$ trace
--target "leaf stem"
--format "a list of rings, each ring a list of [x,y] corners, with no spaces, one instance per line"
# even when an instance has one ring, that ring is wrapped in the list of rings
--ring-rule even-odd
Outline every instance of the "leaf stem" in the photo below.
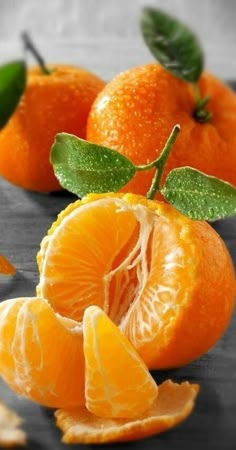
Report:
[[[174,143],[180,130],[180,125],[176,124],[172,130],[170,135],[161,153],[156,160],[146,165],[135,166],[136,171],[142,171],[151,169],[156,167],[156,171],[155,173],[150,187],[146,195],[147,199],[154,199],[155,195],[160,189],[160,185],[161,179],[167,159],[172,149]]]
[[[198,87],[197,83],[192,83],[194,94],[195,100],[195,104],[198,105],[200,100],[201,100],[200,92]]]
[[[29,35],[27,32],[23,32],[21,36],[22,36],[22,38],[25,48],[30,51],[37,61],[42,71],[45,75],[50,75],[51,73],[51,72],[46,65],[44,60],[43,58],[36,48]]]
[[[172,130],[170,135],[161,153],[156,161],[156,167],[157,169],[153,178],[152,181],[151,185],[146,195],[146,196],[149,200],[154,198],[156,193],[160,190],[160,185],[161,179],[167,159],[172,149],[174,143],[180,131],[180,125],[176,124]]]

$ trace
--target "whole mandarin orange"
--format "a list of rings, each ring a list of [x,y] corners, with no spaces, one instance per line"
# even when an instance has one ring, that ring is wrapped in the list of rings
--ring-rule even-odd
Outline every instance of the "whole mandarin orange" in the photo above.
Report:
[[[49,66],[52,72],[47,76],[37,67],[30,68],[28,72],[28,78],[26,90],[15,112],[0,134],[0,174],[9,181],[16,185],[29,190],[46,192],[60,189],[60,186],[54,175],[53,169],[49,161],[50,149],[56,133],[63,131],[74,134],[82,138],[85,137],[87,117],[92,103],[100,90],[104,87],[104,82],[96,76],[84,69],[60,64],[55,66]]]
[[[212,118],[204,123],[199,122],[194,118],[195,101],[193,85],[173,76],[161,66],[153,63],[133,68],[120,74],[107,84],[94,102],[89,115],[87,127],[87,139],[92,142],[106,146],[116,150],[129,158],[137,165],[147,164],[156,159],[160,153],[174,125],[179,122],[181,128],[181,132],[175,144],[167,163],[164,173],[164,178],[171,169],[182,166],[191,166],[210,175],[218,177],[236,185],[236,97],[232,90],[211,74],[204,72],[198,83],[201,97],[209,95],[210,99],[206,107],[212,114]],[[145,195],[150,185],[153,174],[151,170],[139,173],[121,190]]]

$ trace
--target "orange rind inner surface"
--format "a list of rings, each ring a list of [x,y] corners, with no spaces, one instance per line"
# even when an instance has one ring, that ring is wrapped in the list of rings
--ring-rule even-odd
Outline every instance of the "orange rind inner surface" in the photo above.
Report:
[[[57,425],[63,432],[63,442],[68,444],[77,443],[87,444],[135,440],[163,432],[173,427],[188,417],[194,406],[194,402],[199,389],[198,385],[185,382],[181,384],[176,384],[169,380],[160,385],[158,391],[158,395],[152,406],[143,415],[138,418],[132,419],[111,419],[98,417],[90,413],[85,407],[81,407],[65,410],[61,409],[56,412]]]

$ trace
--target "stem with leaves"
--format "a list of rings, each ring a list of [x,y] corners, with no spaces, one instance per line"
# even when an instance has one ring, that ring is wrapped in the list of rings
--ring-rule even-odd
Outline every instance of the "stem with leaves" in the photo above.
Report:
[[[209,100],[209,96],[205,96],[201,98],[197,83],[203,70],[204,62],[204,55],[200,44],[196,36],[187,26],[177,19],[162,11],[151,7],[144,7],[141,19],[141,30],[145,43],[155,58],[164,68],[175,76],[189,83],[193,86],[195,101],[195,107],[193,112],[193,116],[196,121],[200,123],[204,123],[210,120],[212,116],[211,112],[205,108]]]
[[[146,165],[137,166],[125,156],[116,151],[103,146],[91,143],[72,135],[65,133],[58,134],[52,147],[50,158],[56,176],[62,187],[82,197],[91,192],[102,193],[118,191],[130,181],[138,172],[156,169],[152,182],[147,194],[148,199],[153,199],[157,191],[161,193],[164,199],[185,215],[192,219],[214,221],[222,218],[236,215],[236,188],[228,183],[189,167],[183,167],[174,169],[169,172],[163,184],[161,182],[166,163],[180,130],[180,125],[175,125],[163,149],[157,159]]]
[[[180,131],[180,127],[177,123],[173,129],[161,153],[157,159],[151,163],[147,165],[135,166],[137,171],[148,170],[152,168],[157,168],[150,187],[146,195],[147,199],[152,199],[155,197],[156,193],[160,191],[160,184],[163,173],[167,159],[170,153],[176,139]]]

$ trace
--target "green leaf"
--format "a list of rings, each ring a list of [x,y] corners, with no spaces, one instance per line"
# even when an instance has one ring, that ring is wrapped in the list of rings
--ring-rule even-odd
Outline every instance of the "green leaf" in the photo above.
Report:
[[[202,72],[204,63],[203,53],[200,45],[195,35],[183,24],[176,19],[157,9],[146,7],[143,11],[141,18],[141,30],[145,41],[153,56],[170,72],[174,75],[186,81],[194,83],[198,80]]]
[[[16,108],[25,89],[26,83],[26,66],[24,61],[14,61],[1,66],[0,67],[0,129],[4,127]]]
[[[136,171],[135,167],[130,160],[114,150],[88,142],[77,137],[66,133],[61,133],[57,135],[51,150],[51,162],[53,166],[55,174],[59,181],[61,186],[81,197],[91,192],[100,193],[119,190],[123,186],[132,179]]]
[[[230,216],[236,215],[236,188],[230,184],[219,179],[205,174],[197,170],[190,167],[184,167],[180,168],[174,169],[167,176],[164,186],[160,191],[166,200],[182,213],[192,219],[213,221]]]

